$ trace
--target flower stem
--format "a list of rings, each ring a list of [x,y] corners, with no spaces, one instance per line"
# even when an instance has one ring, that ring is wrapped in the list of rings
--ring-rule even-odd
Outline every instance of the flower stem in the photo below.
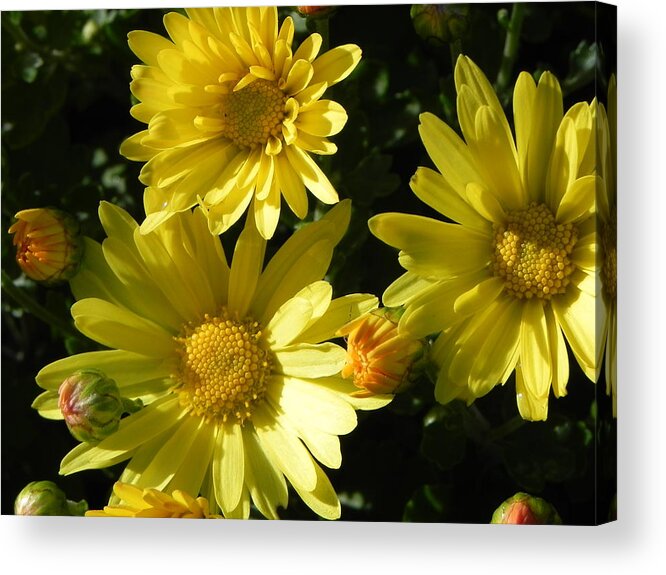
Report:
[[[514,417],[495,428],[490,430],[488,434],[488,439],[491,443],[502,439],[520,428],[525,424],[525,420],[520,416],[514,416]]]
[[[513,4],[511,16],[508,24],[503,53],[502,60],[495,85],[497,93],[503,96],[509,85],[511,80],[513,69],[517,56],[521,30],[525,14],[525,7],[524,3],[519,2]]]
[[[3,269],[1,272],[1,280],[2,290],[24,309],[51,326],[56,328],[66,335],[82,339],[81,334],[70,324],[44,307],[25,291],[17,287],[9,275]]]
[[[329,16],[314,19],[315,26],[316,32],[320,34],[322,38],[322,44],[320,49],[320,53],[324,53],[328,50],[330,33],[329,28]]]
[[[459,39],[455,39],[449,44],[451,59],[452,69],[455,70],[458,57],[463,52],[462,41]]]

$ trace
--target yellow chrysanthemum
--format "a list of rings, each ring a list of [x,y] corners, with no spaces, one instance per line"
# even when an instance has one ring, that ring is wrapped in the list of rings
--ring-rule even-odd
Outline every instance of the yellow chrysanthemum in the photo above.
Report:
[[[181,518],[204,519],[216,519],[223,518],[219,515],[211,514],[208,500],[203,497],[195,498],[180,490],[176,490],[170,495],[155,489],[141,489],[132,485],[116,482],[113,488],[114,493],[121,503],[117,505],[105,506],[103,510],[90,510],[85,513],[85,517],[122,517],[145,518]]]
[[[346,111],[335,101],[321,99],[327,88],[346,78],[360,61],[361,51],[356,45],[342,45],[318,56],[323,37],[313,33],[293,52],[294,24],[288,16],[278,30],[277,7],[218,8],[186,9],[189,18],[177,13],[168,13],[163,20],[171,40],[146,31],[134,31],[129,34],[130,49],[146,64],[132,67],[131,91],[140,102],[131,109],[132,116],[149,126],[125,141],[120,152],[129,159],[146,162],[139,179],[147,186],[143,200],[147,216],[140,229],[146,234],[166,219],[199,203],[207,208],[211,233],[224,233],[249,207],[262,237],[271,238],[277,225],[282,197],[300,219],[308,213],[306,187],[320,200],[328,205],[338,202],[338,194],[310,154],[330,155],[338,148],[327,138],[341,131],[347,119]]]
[[[101,245],[88,239],[81,270],[70,284],[77,301],[71,311],[79,331],[111,349],[72,356],[53,363],[38,372],[37,383],[46,390],[34,405],[45,417],[58,418],[54,410],[59,384],[73,371],[95,367],[116,381],[123,397],[144,402],[145,408],[121,420],[118,430],[96,445],[81,444],[64,457],[60,472],[65,475],[87,469],[103,468],[130,459],[119,481],[140,487],[200,494],[217,503],[226,517],[248,518],[251,500],[265,517],[278,518],[277,506],[287,507],[287,479],[307,505],[324,518],[338,518],[341,506],[332,485],[316,461],[332,469],[341,466],[339,435],[350,433],[357,424],[355,409],[375,409],[389,402],[391,397],[352,398],[355,386],[339,376],[345,361],[345,349],[329,341],[348,320],[377,307],[377,297],[367,294],[353,294],[333,299],[331,285],[322,279],[350,219],[350,203],[345,199],[318,221],[301,228],[290,237],[262,270],[266,244],[253,225],[247,225],[238,238],[230,268],[217,236],[210,235],[202,208],[177,214],[150,234],[141,234],[138,225],[123,209],[102,202],[99,216],[108,236]]]
[[[458,115],[465,142],[441,120],[429,113],[422,114],[419,130],[424,145],[439,172],[421,166],[411,180],[412,191],[422,200],[455,223],[399,213],[380,214],[370,220],[370,229],[379,239],[400,250],[399,263],[408,271],[385,290],[383,298],[385,306],[407,306],[399,328],[419,336],[441,332],[431,352],[440,369],[435,394],[442,404],[458,398],[471,402],[507,380],[515,368],[518,409],[526,420],[546,419],[550,386],[558,398],[565,394],[569,371],[565,337],[584,373],[596,382],[601,350],[598,323],[603,317],[596,266],[597,240],[594,209],[596,186],[593,120],[589,104],[579,103],[563,114],[562,94],[555,76],[544,72],[537,85],[529,74],[521,73],[514,90],[515,139],[496,94],[480,69],[468,57],[460,56],[455,69]]]
[[[607,393],[612,396],[613,416],[617,416],[617,244],[617,175],[616,171],[617,137],[616,78],[612,76],[609,83],[608,94],[608,112],[602,104],[592,109],[596,116],[597,138],[597,160],[602,181],[597,199],[600,224],[601,245],[603,249],[601,267],[602,293],[606,304],[607,314],[601,338],[605,348],[605,373]]]

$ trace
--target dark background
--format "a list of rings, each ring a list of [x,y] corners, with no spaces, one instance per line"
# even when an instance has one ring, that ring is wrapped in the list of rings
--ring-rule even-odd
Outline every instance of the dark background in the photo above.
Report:
[[[327,472],[343,503],[342,520],[488,523],[496,506],[519,490],[550,500],[566,524],[592,524],[609,520],[616,487],[616,426],[602,376],[595,386],[584,376],[572,356],[568,397],[550,401],[548,422],[517,425],[514,379],[467,407],[458,401],[443,407],[434,402],[431,385],[425,377],[383,410],[359,414],[359,426],[342,439],[342,469]],[[141,186],[137,179],[141,164],[125,160],[117,153],[120,142],[143,127],[130,117],[129,69],[138,61],[126,45],[127,32],[139,28],[164,34],[162,9],[2,12],[2,230],[7,230],[17,210],[55,205],[76,215],[85,234],[100,240],[103,236],[96,212],[100,199],[118,204],[142,220]],[[326,93],[346,108],[350,118],[342,133],[333,138],[340,150],[323,165],[341,197],[352,198],[354,209],[350,230],[336,252],[329,278],[338,294],[360,291],[380,294],[402,272],[394,251],[368,234],[367,217],[385,211],[432,214],[410,191],[408,181],[418,166],[432,165],[417,136],[418,114],[430,110],[456,128],[452,51],[461,50],[479,64],[492,83],[498,74],[511,4],[450,5],[447,13],[467,30],[452,42],[417,35],[410,14],[411,5],[340,6],[330,19],[330,47],[353,41],[363,49],[363,61],[349,78]],[[97,344],[63,334],[23,309],[2,290],[2,514],[12,514],[15,495],[31,480],[54,480],[72,500],[86,499],[92,508],[101,508],[122,466],[61,477],[56,473],[61,459],[76,443],[62,423],[43,419],[29,406],[40,391],[33,378],[44,365],[69,354],[95,349]],[[508,104],[517,73],[551,70],[562,83],[566,108],[579,100],[606,99],[607,77],[616,70],[615,7],[591,2],[526,4],[517,58],[508,88],[499,95]],[[68,323],[72,298],[67,285],[48,289],[20,275],[9,234],[2,232],[2,268],[19,288]],[[268,251],[275,250],[297,225],[296,219],[283,208],[281,223]],[[287,519],[314,519],[312,512],[295,496],[280,516]],[[298,38],[303,38],[309,24],[286,6],[279,11],[296,19]],[[240,231],[236,225],[222,240],[228,249]],[[310,195],[310,213],[321,209]]]

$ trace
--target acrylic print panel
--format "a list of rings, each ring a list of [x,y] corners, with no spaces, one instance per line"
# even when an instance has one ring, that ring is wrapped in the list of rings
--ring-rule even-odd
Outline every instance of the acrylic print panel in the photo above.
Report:
[[[2,12],[3,167],[2,336],[2,514],[595,525],[616,518],[616,8],[596,2],[542,3],[12,11]]]

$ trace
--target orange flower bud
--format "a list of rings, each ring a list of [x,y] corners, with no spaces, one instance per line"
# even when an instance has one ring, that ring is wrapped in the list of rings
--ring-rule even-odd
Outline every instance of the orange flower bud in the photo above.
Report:
[[[491,519],[491,523],[498,524],[519,524],[523,525],[556,524],[561,524],[561,519],[554,507],[544,500],[525,493],[519,492],[502,503],[495,511]]]
[[[341,373],[342,377],[353,378],[354,384],[362,390],[353,394],[360,397],[378,394],[394,394],[404,389],[414,378],[416,372],[415,365],[423,356],[425,345],[423,341],[398,333],[399,312],[394,309],[382,308],[373,311],[348,324],[340,330],[339,334],[347,337],[347,356],[346,363]]]
[[[33,280],[49,284],[70,279],[77,272],[82,253],[83,244],[79,234],[79,223],[70,215],[62,211],[49,208],[37,208],[19,211],[15,216],[17,220],[7,231],[14,234],[13,243],[17,248],[16,259],[23,272]]]
[[[297,6],[297,10],[302,16],[312,18],[320,18],[328,16],[335,11],[336,7],[328,5],[326,6]]]

